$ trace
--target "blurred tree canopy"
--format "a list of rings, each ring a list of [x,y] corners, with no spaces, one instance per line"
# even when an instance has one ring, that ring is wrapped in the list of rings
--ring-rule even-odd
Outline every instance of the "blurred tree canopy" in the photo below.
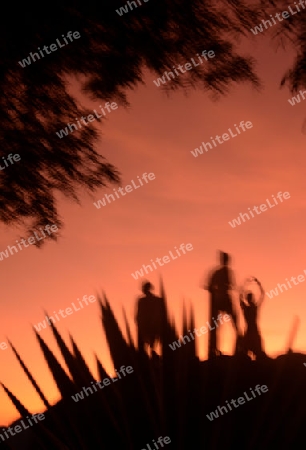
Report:
[[[0,157],[5,157],[10,153],[19,153],[21,161],[10,166],[0,172],[0,221],[5,224],[22,226],[29,234],[34,229],[54,222],[59,228],[63,225],[57,208],[55,194],[61,193],[77,202],[80,188],[93,192],[99,187],[120,182],[120,173],[114,166],[106,161],[97,147],[98,134],[93,123],[61,139],[55,133],[77,118],[93,112],[85,110],[67,91],[69,77],[76,76],[82,79],[82,91],[92,99],[116,102],[123,106],[128,105],[127,93],[139,83],[143,83],[145,70],[149,69],[157,78],[174,65],[182,64],[204,50],[214,50],[216,57],[168,83],[162,89],[172,90],[190,87],[209,91],[213,96],[226,94],[234,83],[248,82],[257,88],[261,85],[254,69],[254,61],[251,56],[240,54],[239,39],[243,37],[252,38],[250,28],[266,17],[262,7],[265,1],[259,1],[249,6],[247,1],[229,0],[220,2],[215,0],[151,0],[121,16],[115,11],[127,3],[121,0],[77,1],[56,1],[49,4],[6,4],[2,9],[0,33],[0,74],[2,93],[0,101],[1,130],[0,135],[1,144]],[[49,46],[68,32],[79,31],[80,38],[23,68],[18,63],[40,47]],[[53,233],[49,238],[56,239],[58,233]]]

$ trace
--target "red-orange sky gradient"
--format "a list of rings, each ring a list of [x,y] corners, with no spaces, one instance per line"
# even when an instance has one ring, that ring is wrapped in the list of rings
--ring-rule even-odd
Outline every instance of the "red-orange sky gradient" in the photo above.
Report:
[[[199,288],[206,274],[216,263],[216,249],[231,253],[237,282],[241,284],[247,275],[256,275],[268,291],[287,278],[301,274],[306,267],[304,254],[305,192],[306,137],[301,131],[306,109],[306,102],[292,107],[287,100],[292,96],[286,88],[279,90],[280,78],[293,59],[290,53],[272,51],[264,37],[258,35],[248,47],[258,61],[258,73],[264,81],[264,88],[260,93],[246,85],[232,88],[229,95],[214,103],[205,92],[198,90],[186,95],[182,92],[175,93],[169,98],[153,84],[154,75],[147,73],[145,86],[141,86],[128,96],[132,106],[127,110],[121,106],[110,114],[101,129],[103,133],[99,146],[103,155],[122,172],[122,187],[145,172],[155,174],[155,180],[98,210],[92,203],[116,187],[98,191],[93,197],[81,194],[82,206],[58,197],[58,207],[65,225],[58,243],[48,243],[41,251],[31,246],[0,262],[1,282],[0,343],[7,337],[12,341],[50,401],[58,401],[59,395],[30,325],[43,320],[43,307],[51,314],[55,310],[64,309],[84,295],[95,295],[104,289],[122,326],[122,307],[130,321],[134,320],[135,299],[140,294],[139,283],[130,275],[152,259],[163,256],[182,243],[192,243],[194,250],[153,272],[148,278],[157,286],[159,274],[163,276],[170,310],[180,326],[183,297],[193,305],[198,328],[208,320],[208,293]],[[266,298],[261,313],[260,324],[267,354],[273,355],[284,351],[295,314],[300,317],[300,325],[293,349],[305,352],[306,322],[306,281],[273,299]],[[66,341],[70,331],[96,376],[93,352],[99,356],[108,370],[113,370],[101,324],[98,303],[93,303],[56,324]],[[11,350],[0,350],[0,380],[33,412],[43,411],[43,405],[21,369]],[[189,153],[212,136],[220,135],[242,120],[253,122],[253,128],[196,158]],[[260,205],[280,191],[290,193],[290,199],[233,229],[228,222],[255,205]],[[19,416],[2,389],[0,392],[0,424],[5,425]],[[13,244],[20,234],[2,227],[0,251]],[[222,350],[231,354],[233,333],[228,323],[224,328]],[[50,328],[40,334],[59,356]],[[207,334],[198,340],[200,358],[206,358]],[[85,105],[92,108],[102,103],[86,101]]]

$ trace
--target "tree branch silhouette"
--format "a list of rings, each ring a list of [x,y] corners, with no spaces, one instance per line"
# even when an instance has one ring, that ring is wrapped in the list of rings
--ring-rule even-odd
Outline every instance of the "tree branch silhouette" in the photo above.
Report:
[[[98,135],[95,123],[78,130],[60,140],[55,133],[76,117],[89,114],[68,91],[70,77],[76,77],[82,81],[82,90],[89,98],[115,102],[123,106],[129,105],[127,95],[138,83],[144,83],[146,69],[158,76],[175,64],[184,63],[199,52],[213,50],[216,56],[213,61],[197,67],[163,87],[168,92],[179,89],[197,88],[207,91],[214,97],[226,94],[234,83],[248,82],[255,87],[261,86],[253,68],[254,64],[253,58],[239,53],[237,39],[246,35],[256,16],[256,10],[247,6],[245,2],[232,0],[223,5],[217,5],[211,1],[193,0],[154,0],[134,9],[126,17],[117,15],[116,10],[124,4],[119,0],[105,1],[90,5],[85,2],[53,2],[47,13],[30,5],[19,6],[17,20],[14,4],[5,5],[6,11],[1,20],[0,38],[0,78],[3,95],[0,100],[1,129],[0,134],[1,147],[0,156],[6,156],[10,153],[18,153],[22,160],[1,171],[0,182],[0,222],[9,225],[19,225],[29,232],[48,223],[55,223],[60,229],[63,224],[60,218],[55,197],[60,193],[75,201],[79,201],[79,189],[93,192],[98,188],[120,181],[120,172],[104,159],[97,147]],[[49,46],[69,30],[80,32],[80,38],[22,68],[18,62],[45,45]],[[57,239],[55,232],[50,238]]]

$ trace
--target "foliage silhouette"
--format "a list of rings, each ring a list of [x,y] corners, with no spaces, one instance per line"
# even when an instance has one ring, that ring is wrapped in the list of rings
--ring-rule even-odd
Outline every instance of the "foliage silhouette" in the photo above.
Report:
[[[96,148],[98,134],[94,123],[60,139],[55,133],[67,124],[92,112],[83,107],[71,93],[70,80],[77,79],[81,84],[83,93],[92,98],[116,102],[122,106],[128,106],[127,92],[143,81],[147,69],[159,76],[174,64],[184,63],[204,50],[213,50],[216,56],[213,63],[207,62],[167,84],[166,90],[192,87],[207,90],[214,95],[226,94],[233,83],[250,82],[254,86],[259,86],[259,81],[253,70],[253,61],[251,57],[242,55],[238,49],[236,39],[247,33],[247,29],[257,17],[253,9],[247,7],[245,2],[228,1],[225,9],[203,0],[155,0],[135,9],[126,17],[120,17],[115,10],[122,6],[122,1],[103,1],[97,2],[53,2],[47,13],[33,5],[19,5],[17,17],[15,6],[8,2],[3,9],[0,45],[0,76],[2,93],[0,104],[1,129],[0,136],[1,145],[0,156],[17,153],[21,156],[21,161],[2,171],[0,181],[0,222],[21,226],[31,234],[33,230],[48,223],[55,223],[59,228],[63,225],[56,206],[56,196],[60,193],[78,202],[80,188],[92,191],[109,183],[119,183],[120,173],[101,156],[100,148]],[[80,38],[35,61],[23,68],[17,63],[42,48],[56,42],[71,30],[80,32]],[[56,233],[46,237],[56,240]],[[44,240],[36,244],[43,246]]]
[[[304,356],[290,352],[273,360],[269,358],[261,361],[252,361],[246,356],[220,356],[215,359],[201,362],[196,355],[196,343],[192,341],[173,352],[168,344],[179,338],[167,311],[164,289],[162,285],[160,296],[164,302],[166,314],[163,321],[162,344],[162,357],[153,354],[151,358],[142,348],[137,349],[133,343],[128,323],[125,318],[127,341],[121,331],[107,299],[99,300],[102,316],[102,322],[115,368],[131,365],[134,369],[133,373],[104,389],[89,395],[77,403],[71,399],[71,395],[90,385],[94,378],[75,342],[71,337],[72,347],[70,351],[53,323],[51,328],[66,365],[64,370],[42,338],[36,334],[41,349],[62,398],[57,404],[48,408],[45,413],[45,420],[2,443],[3,448],[14,450],[58,450],[128,449],[143,448],[159,436],[169,436],[174,449],[183,450],[193,448],[219,449],[223,448],[236,449],[238,440],[245,449],[297,448],[304,435],[305,409],[305,387]],[[229,412],[223,416],[211,421],[205,416],[228,400],[237,398],[257,384],[267,384],[269,391],[253,401]],[[47,401],[39,386],[15,349],[11,344],[20,364],[42,401]],[[29,414],[27,408],[4,386],[5,391],[22,417]],[[194,317],[191,309],[188,320],[185,308],[183,314],[183,334],[194,327]],[[97,357],[98,376],[101,380],[108,375]]]
[[[145,3],[120,17],[115,10],[126,3],[119,0],[105,0],[98,2],[56,1],[48,8],[48,12],[33,5],[19,5],[17,17],[14,4],[7,2],[3,9],[0,37],[0,81],[3,94],[0,101],[1,143],[0,157],[13,153],[20,153],[21,161],[0,172],[0,222],[9,225],[17,225],[28,231],[29,236],[35,228],[54,222],[59,228],[63,225],[56,204],[58,193],[78,202],[80,189],[93,192],[98,188],[120,181],[120,172],[104,159],[97,145],[98,134],[95,122],[61,139],[55,134],[68,123],[92,112],[83,107],[71,92],[70,82],[76,78],[89,98],[116,102],[122,106],[128,106],[128,92],[144,80],[148,70],[158,77],[174,65],[183,64],[202,50],[214,50],[216,58],[175,78],[161,88],[167,92],[179,89],[199,88],[208,91],[213,98],[226,94],[235,83],[249,82],[257,88],[261,85],[254,69],[254,59],[244,54],[238,44],[242,38],[257,39],[249,29],[284,7],[284,1],[264,0],[253,1],[229,0],[220,4],[209,0],[156,0]],[[292,91],[297,91],[300,86],[305,86],[306,53],[303,10],[291,20],[284,20],[264,33],[282,44],[290,43],[297,56],[293,66],[282,78],[281,85],[287,83]],[[70,30],[80,32],[80,38],[22,68],[18,63],[38,49],[55,42]],[[45,238],[56,240],[59,235],[55,233]],[[47,240],[36,242],[37,246],[43,245]]]

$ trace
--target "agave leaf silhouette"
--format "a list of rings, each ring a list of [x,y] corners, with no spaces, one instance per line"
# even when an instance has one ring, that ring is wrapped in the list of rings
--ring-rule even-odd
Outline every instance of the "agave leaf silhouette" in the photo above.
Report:
[[[68,376],[52,352],[44,341],[38,333],[33,329],[46,361],[55,382],[63,398],[68,397],[75,393],[76,387],[72,380]]]
[[[16,357],[24,371],[36,391],[46,407],[47,408],[51,407],[48,401],[42,391],[38,385],[38,384],[23,361],[15,348],[12,343],[8,340],[8,342],[12,349]]]
[[[71,335],[69,335],[70,339],[73,349],[74,357],[80,373],[82,374],[87,384],[91,383],[94,379],[93,375],[91,374],[90,370],[85,361],[76,343]]]
[[[69,450],[69,448],[54,435],[44,426],[42,422],[38,422],[34,427],[30,429],[33,433],[37,442],[40,446],[39,448],[42,450]],[[26,418],[27,416],[31,416],[31,414],[26,408],[8,388],[2,383],[0,383],[8,396],[20,414],[22,418]],[[46,443],[49,442],[50,446]]]
[[[72,377],[72,381],[42,339],[37,339],[50,370],[62,395],[62,399],[45,412],[46,420],[39,426],[32,427],[36,440],[31,449],[107,450],[116,449],[132,450],[145,447],[159,436],[169,436],[173,448],[180,450],[199,448],[217,450],[221,448],[236,449],[238,439],[244,448],[250,450],[278,448],[297,448],[304,434],[303,424],[306,420],[305,401],[305,371],[301,368],[306,356],[290,352],[274,360],[252,361],[246,356],[219,356],[214,360],[200,361],[196,354],[196,345],[193,339],[174,351],[168,345],[178,338],[173,318],[169,317],[164,286],[161,280],[161,296],[164,302],[164,319],[161,339],[162,355],[148,354],[142,349],[135,347],[124,312],[127,342],[124,338],[106,296],[103,301],[99,300],[102,313],[102,322],[113,360],[117,369],[122,365],[131,365],[134,371],[102,390],[88,394],[76,403],[70,397],[78,388],[76,380],[90,380],[92,375],[78,347],[72,338],[73,353],[69,350],[57,329],[52,326],[52,331]],[[213,420],[207,420],[211,411],[218,411],[218,406],[242,396],[244,391],[249,393],[256,384],[267,384],[269,391],[238,408],[230,410]],[[185,304],[182,313],[182,331],[187,335],[194,327],[195,322],[193,309]],[[11,345],[20,365],[40,397],[44,397],[36,381],[22,360],[15,348]],[[29,413],[26,407],[3,385],[4,390],[23,418]],[[95,356],[99,377],[103,379],[108,376],[100,360]],[[65,423],[65,435],[52,419],[55,415],[60,423]],[[29,450],[24,446],[21,450]]]

